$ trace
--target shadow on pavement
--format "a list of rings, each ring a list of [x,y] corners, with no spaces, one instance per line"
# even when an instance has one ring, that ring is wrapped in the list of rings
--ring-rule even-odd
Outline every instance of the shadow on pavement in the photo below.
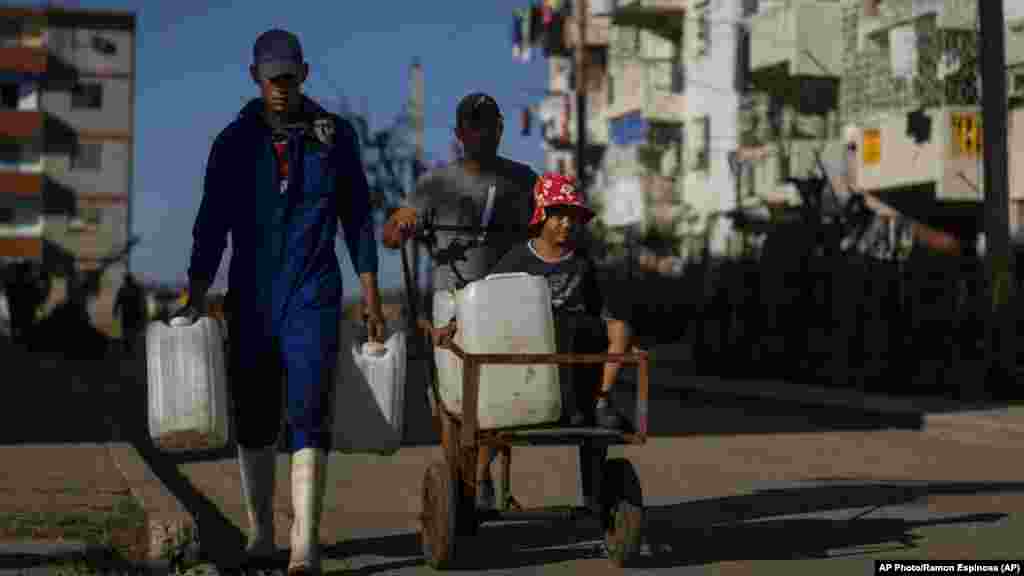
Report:
[[[759,490],[752,494],[648,507],[645,540],[651,551],[637,562],[639,568],[664,568],[740,560],[819,558],[832,557],[832,550],[847,556],[877,552],[882,545],[891,550],[916,549],[920,540],[912,531],[922,527],[958,524],[995,523],[1007,517],[1005,513],[984,513],[914,519],[898,518],[899,512],[888,511],[883,518],[869,516],[885,507],[911,504],[928,496],[1009,492],[1024,492],[1024,483],[880,482]],[[459,542],[455,571],[507,570],[602,557],[600,530],[586,524],[522,523],[483,526],[477,536]],[[323,550],[326,558],[337,560],[362,556],[382,558],[382,563],[343,572],[347,574],[385,574],[404,568],[423,564],[418,534],[400,535],[340,542]],[[793,515],[830,514],[828,518],[788,518]],[[874,545],[874,550],[861,552],[845,550]]]
[[[79,552],[61,552],[41,554],[28,553],[0,554],[0,571],[17,570],[19,574],[23,574],[27,571],[48,568],[47,573],[52,573],[58,564],[84,566],[97,573],[130,574],[137,566],[112,549],[102,549],[98,547]]]

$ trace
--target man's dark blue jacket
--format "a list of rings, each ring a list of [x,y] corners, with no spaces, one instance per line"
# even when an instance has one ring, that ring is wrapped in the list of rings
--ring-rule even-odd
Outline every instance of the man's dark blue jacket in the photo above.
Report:
[[[210,153],[205,176],[203,196],[193,231],[193,246],[188,274],[190,281],[209,285],[219,266],[229,232],[232,240],[228,300],[236,313],[248,316],[247,324],[261,317],[264,327],[272,333],[289,311],[339,306],[342,295],[341,276],[335,248],[339,217],[356,274],[377,272],[378,261],[371,216],[368,185],[363,169],[357,133],[347,121],[322,109],[310,99],[303,97],[303,123],[307,128],[288,128],[289,187],[283,193],[279,184],[279,170],[272,144],[272,129],[263,116],[263,100],[254,98],[241,111],[238,117],[217,136]],[[318,131],[311,129],[315,122],[321,127],[326,119],[334,122],[333,137],[317,137]]]

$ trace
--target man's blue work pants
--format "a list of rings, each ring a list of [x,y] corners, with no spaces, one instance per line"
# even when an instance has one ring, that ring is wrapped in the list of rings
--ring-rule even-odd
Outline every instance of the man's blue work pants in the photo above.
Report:
[[[289,447],[292,452],[305,448],[330,450],[333,382],[338,351],[340,307],[336,305],[311,309],[290,310],[269,335],[263,325],[237,315],[230,321],[229,332],[231,339],[229,366],[234,421],[239,446],[248,449],[260,449],[276,444],[285,407]]]

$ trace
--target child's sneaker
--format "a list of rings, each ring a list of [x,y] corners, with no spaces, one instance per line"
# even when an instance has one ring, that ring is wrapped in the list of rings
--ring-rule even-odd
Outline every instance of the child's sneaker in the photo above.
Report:
[[[492,510],[496,508],[496,494],[493,479],[482,480],[478,485],[476,497],[476,505],[478,510]]]

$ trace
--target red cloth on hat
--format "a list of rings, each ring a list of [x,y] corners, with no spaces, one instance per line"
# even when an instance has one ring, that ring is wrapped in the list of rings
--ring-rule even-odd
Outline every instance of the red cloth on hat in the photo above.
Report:
[[[583,196],[577,189],[575,178],[553,172],[549,172],[542,175],[538,180],[534,188],[535,202],[535,209],[530,222],[530,226],[538,225],[546,218],[545,208],[558,205],[573,206],[581,209],[584,213],[583,224],[588,222],[596,215],[585,203]]]

